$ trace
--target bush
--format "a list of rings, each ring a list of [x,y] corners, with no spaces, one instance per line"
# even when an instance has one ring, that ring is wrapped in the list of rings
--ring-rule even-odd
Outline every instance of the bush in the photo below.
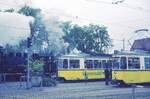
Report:
[[[43,77],[43,80],[42,85],[46,87],[52,86],[56,86],[57,84],[55,79],[48,77]]]
[[[42,72],[43,70],[43,68],[44,64],[42,60],[35,60],[33,61],[29,61],[29,64],[33,72]]]

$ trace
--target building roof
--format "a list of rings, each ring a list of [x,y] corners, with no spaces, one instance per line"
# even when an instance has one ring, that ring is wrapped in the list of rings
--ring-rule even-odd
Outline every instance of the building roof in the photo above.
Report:
[[[150,51],[150,38],[143,38],[145,39],[141,39],[135,40],[130,50],[133,51],[137,50]]]

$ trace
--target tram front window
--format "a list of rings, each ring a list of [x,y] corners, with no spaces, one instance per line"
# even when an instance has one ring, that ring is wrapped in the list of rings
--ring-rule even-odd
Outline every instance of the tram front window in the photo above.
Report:
[[[150,58],[144,58],[145,68],[146,69],[150,69]]]
[[[135,58],[132,57],[128,58],[128,68],[131,69],[140,69],[140,59],[139,58]]]
[[[70,60],[70,68],[79,68],[79,60]]]
[[[66,68],[64,69],[68,68],[68,59],[64,59],[63,62],[63,68]]]
[[[120,68],[123,69],[127,69],[126,58],[127,57],[121,57],[121,62],[120,66],[121,64]]]

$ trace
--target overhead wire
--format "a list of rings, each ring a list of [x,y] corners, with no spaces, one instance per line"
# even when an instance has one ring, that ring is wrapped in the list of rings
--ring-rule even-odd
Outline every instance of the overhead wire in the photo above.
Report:
[[[62,15],[61,13],[62,16],[75,19],[86,20],[86,21],[90,21],[94,22],[92,21],[96,22],[100,22],[104,24],[108,24],[113,25],[112,24],[112,23],[116,23],[116,22],[109,23],[111,22],[105,22],[95,19],[91,19],[77,16],[65,15],[66,14]],[[133,27],[125,25],[123,25],[119,23],[115,24],[113,24],[114,25],[121,27],[133,28]],[[95,0],[93,1],[101,2],[107,4],[112,4],[110,3],[105,1]],[[42,11],[48,13],[46,14],[50,14],[53,15],[51,14],[55,12],[50,12],[49,12],[45,10]],[[12,6],[16,6],[20,7],[22,6],[14,5]],[[90,0],[85,0],[88,1],[92,1]],[[32,1],[28,2],[31,3],[31,2]],[[1,1],[0,4],[2,3]],[[10,5],[9,3],[8,5]],[[56,14],[57,13],[55,13],[55,14]]]
[[[110,22],[104,22],[105,21],[97,20],[97,19],[89,19],[89,18],[79,17],[79,16],[66,15],[66,14],[63,14],[61,13],[61,16],[68,17],[68,18],[72,18],[74,20],[76,19],[76,20],[79,19],[79,20],[85,20],[85,21],[89,21],[89,22],[96,22],[97,23],[97,22],[101,22],[102,24],[107,24],[107,25],[115,25],[120,27],[126,27],[126,28],[130,28],[130,29],[135,27],[127,26],[127,25],[122,25],[123,24],[117,23],[117,24],[114,24],[116,22],[110,23]],[[58,15],[58,13],[55,13],[55,12],[49,12],[50,11],[42,10],[43,12],[45,12],[46,14],[49,14],[52,15],[52,14],[55,14]],[[8,26],[8,27],[10,27],[10,28],[23,29],[23,30],[27,30],[25,28],[15,27],[13,26],[11,27],[11,26]],[[97,2],[102,2],[102,3],[105,3],[108,4],[108,2],[104,1],[103,2],[99,0],[96,0]],[[22,7],[17,5],[13,5],[14,6]],[[86,0],[86,1],[89,1],[89,0]],[[2,2],[0,2],[0,5]],[[10,5],[10,4],[7,4]],[[94,1],[95,1],[95,0]],[[110,3],[109,3],[110,4]],[[138,20],[138,19],[137,19]],[[131,20],[132,21],[132,20]],[[1,25],[2,26],[2,25]],[[5,27],[5,26],[4,26]],[[7,26],[6,26],[7,27]]]
[[[149,13],[150,13],[150,10],[149,9],[145,9],[142,7],[138,7],[131,5],[130,5],[126,3],[117,1],[115,2],[108,2],[100,0],[86,0],[84,1],[90,2],[94,2],[103,4],[112,5],[116,5],[117,6],[129,8],[134,10],[143,11]],[[124,1],[126,0],[122,0]]]
[[[76,16],[68,15],[62,14],[64,15],[60,15],[68,18],[72,18],[74,20],[79,20],[77,19],[82,20],[90,22],[97,23],[99,22],[104,25],[114,25],[120,27],[125,27],[131,29],[135,28],[134,27],[125,25],[118,23],[115,24],[115,22],[110,23],[112,22],[106,22],[99,20],[95,19],[91,19],[83,17]],[[52,15],[52,13],[47,11],[43,11],[46,13]],[[55,13],[56,15],[58,14],[56,13]]]
[[[0,1],[0,5],[2,5],[10,7],[10,6],[17,7],[21,7],[21,5],[11,4],[13,3],[7,3]]]

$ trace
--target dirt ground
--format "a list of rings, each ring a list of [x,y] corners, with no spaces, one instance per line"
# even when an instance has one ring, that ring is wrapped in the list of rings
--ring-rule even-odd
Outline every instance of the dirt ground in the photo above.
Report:
[[[135,88],[135,94],[132,92],[134,91],[132,87],[118,87],[110,85],[106,86],[104,82],[102,81],[98,81],[100,82],[88,82],[70,83],[60,83],[56,85],[58,86],[52,87],[34,87],[30,89],[27,90],[24,82],[23,86],[20,86],[20,83],[18,82],[1,83],[0,86],[0,99],[150,99],[150,87],[148,86],[138,86],[138,88]]]

